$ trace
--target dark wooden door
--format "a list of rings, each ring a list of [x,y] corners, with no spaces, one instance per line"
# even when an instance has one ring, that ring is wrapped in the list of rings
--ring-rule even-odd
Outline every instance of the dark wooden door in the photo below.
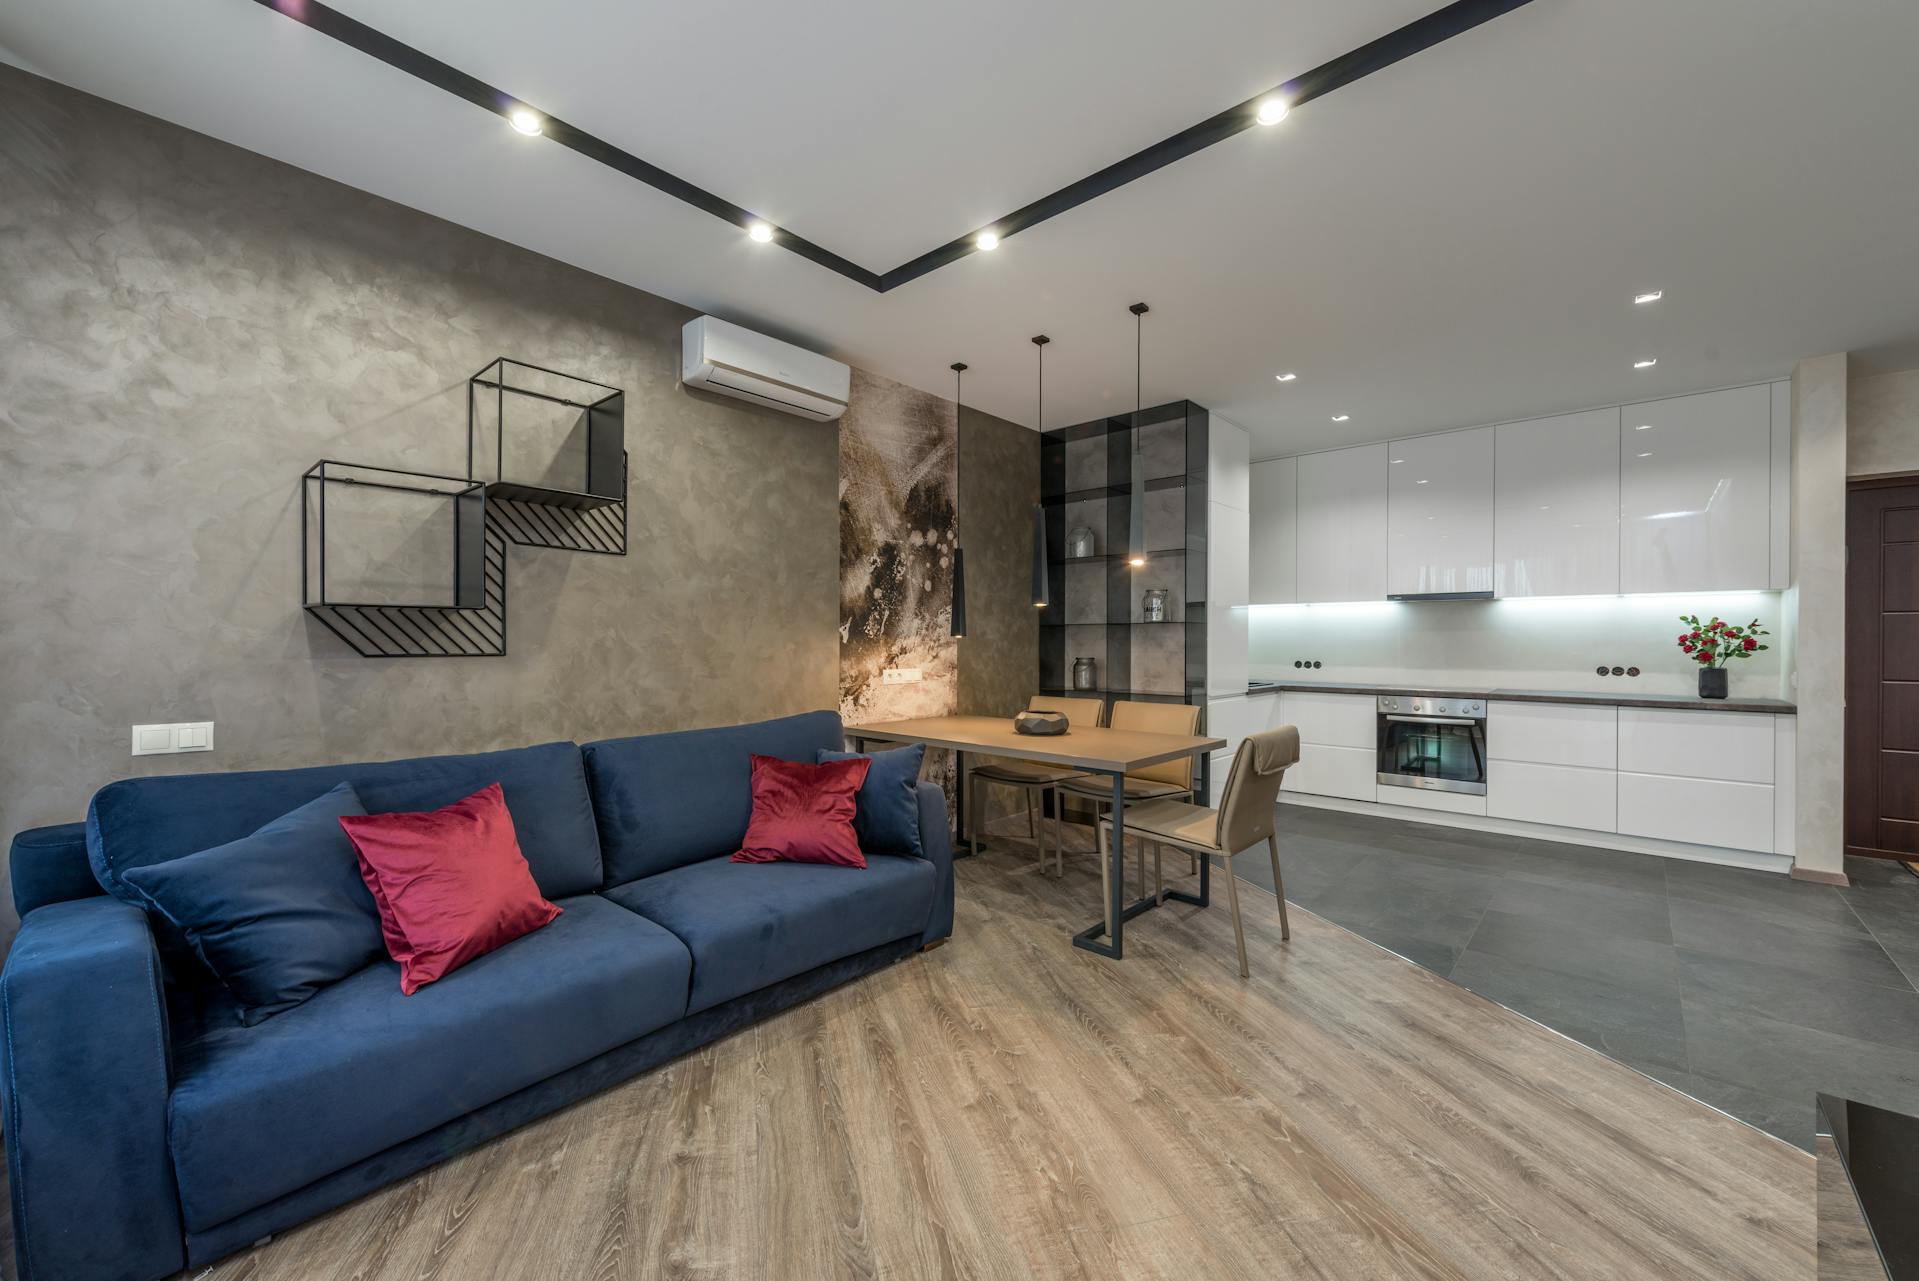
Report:
[[[1910,859],[1919,855],[1919,481],[1858,482],[1849,489],[1846,649],[1845,843],[1849,854]]]

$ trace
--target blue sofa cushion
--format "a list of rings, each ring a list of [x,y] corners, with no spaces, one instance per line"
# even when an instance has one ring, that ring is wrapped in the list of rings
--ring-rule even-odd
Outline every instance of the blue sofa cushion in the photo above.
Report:
[[[842,725],[836,712],[820,711],[745,725],[606,740],[586,745],[583,752],[606,865],[605,883],[612,886],[739,850],[751,815],[751,756],[755,754],[814,764],[818,750],[843,748]]]
[[[876,753],[851,753],[822,749],[817,753],[819,763],[865,756],[873,762],[856,796],[855,831],[862,852],[869,856],[878,853],[924,857],[920,831],[917,785],[925,751],[924,744],[916,744]]]
[[[552,924],[472,962],[411,997],[401,996],[398,965],[383,961],[319,992],[305,1003],[252,1028],[211,1015],[175,1045],[175,1085],[169,1105],[169,1133],[185,1226],[200,1232],[676,1020],[685,1012],[691,961],[686,948],[666,929],[594,894],[559,900],[564,912]]]
[[[351,784],[342,782],[317,798],[236,841],[152,865],[125,869],[121,880],[186,938],[199,958],[235,998],[242,1023],[252,1024],[299,1005],[321,988],[358,971],[386,954],[375,902],[360,874],[357,856],[338,819],[366,814]]]
[[[541,892],[550,899],[597,890],[602,883],[600,850],[579,747],[564,742],[488,753],[269,771],[144,777],[111,782],[94,795],[87,818],[89,858],[102,887],[125,901],[135,901],[118,877],[123,869],[159,863],[240,838],[343,781],[353,785],[368,813],[433,810],[444,807],[495,781],[501,783],[523,852]]]
[[[674,932],[691,951],[693,963],[690,1012],[697,1012],[813,968],[902,937],[923,935],[933,908],[938,877],[933,864],[926,859],[881,855],[870,858],[865,869],[801,863],[736,864],[726,857],[691,864],[610,889],[605,896]]]

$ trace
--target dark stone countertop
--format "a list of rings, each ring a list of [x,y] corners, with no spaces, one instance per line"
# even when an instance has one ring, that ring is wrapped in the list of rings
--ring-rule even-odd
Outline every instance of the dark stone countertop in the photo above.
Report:
[[[1250,684],[1247,694],[1255,696],[1287,691],[1482,699],[1491,701],[1575,704],[1657,709],[1680,709],[1780,714],[1796,714],[1796,705],[1781,699],[1757,697],[1731,697],[1721,700],[1709,700],[1689,695],[1586,691],[1556,691],[1399,684],[1348,683],[1331,681],[1281,681]]]

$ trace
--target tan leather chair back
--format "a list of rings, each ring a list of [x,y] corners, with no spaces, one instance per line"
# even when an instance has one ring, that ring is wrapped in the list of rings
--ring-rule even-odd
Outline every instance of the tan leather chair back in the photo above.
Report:
[[[1196,705],[1123,700],[1113,703],[1109,727],[1118,730],[1191,736],[1196,734],[1202,708]],[[1188,790],[1192,788],[1196,757],[1186,757],[1178,760],[1142,768],[1128,775],[1133,778],[1173,784]]]
[[[1104,723],[1105,704],[1103,699],[1096,697],[1082,697],[1035,695],[1029,701],[1027,710],[1062,713],[1067,717],[1070,726],[1101,727]]]
[[[1218,846],[1229,855],[1246,849],[1270,837],[1275,829],[1275,809],[1284,771],[1300,759],[1300,741],[1297,726],[1283,726],[1245,737],[1235,755],[1219,805]]]

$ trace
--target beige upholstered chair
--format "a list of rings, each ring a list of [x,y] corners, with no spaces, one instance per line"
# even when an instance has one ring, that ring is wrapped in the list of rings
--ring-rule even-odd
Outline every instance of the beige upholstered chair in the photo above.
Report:
[[[978,783],[987,782],[1020,789],[1026,794],[1029,837],[1035,840],[1042,871],[1045,863],[1045,843],[1041,837],[1034,804],[1037,797],[1043,806],[1045,795],[1063,781],[1080,777],[1080,771],[1042,764],[1012,761],[992,761],[968,768],[969,827],[972,852],[977,855],[980,830],[984,821],[984,794]],[[1097,727],[1103,725],[1105,706],[1101,698],[1035,696],[1029,700],[1028,710],[1062,713],[1070,724]],[[1055,798],[1052,821],[1056,876],[1061,871],[1059,805]]]
[[[1227,886],[1242,978],[1250,975],[1232,857],[1264,839],[1270,855],[1283,939],[1290,937],[1275,828],[1276,805],[1284,771],[1300,759],[1299,733],[1295,726],[1284,726],[1244,738],[1234,758],[1218,810],[1163,798],[1125,807],[1125,830],[1155,843],[1156,893],[1163,898],[1164,886],[1159,847],[1168,843],[1203,858],[1220,857]],[[1109,819],[1100,820],[1101,844],[1108,840]]]
[[[1202,707],[1187,704],[1122,700],[1114,702],[1109,719],[1111,729],[1190,736],[1197,733]],[[1123,787],[1129,815],[1134,802],[1159,799],[1193,799],[1196,758],[1187,757],[1149,767],[1124,777]],[[1096,818],[1111,803],[1112,788],[1110,775],[1083,775],[1059,784],[1060,793],[1094,801]],[[1144,890],[1144,862],[1140,867],[1141,894]],[[1104,837],[1099,846],[1104,850]]]

